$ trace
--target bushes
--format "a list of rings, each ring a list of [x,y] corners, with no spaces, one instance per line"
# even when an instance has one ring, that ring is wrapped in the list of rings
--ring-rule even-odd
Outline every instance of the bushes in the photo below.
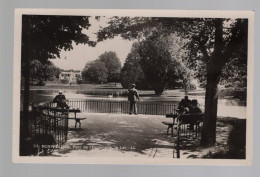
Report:
[[[64,84],[68,84],[70,82],[66,79],[61,79],[61,83]]]
[[[238,99],[240,99],[242,101],[246,101],[247,97],[247,88],[236,89],[232,88],[230,88],[226,89],[220,90],[219,95],[219,97],[225,97],[227,96],[232,97]]]
[[[235,123],[237,124],[234,124],[229,135],[228,143],[229,145],[229,149],[228,153],[229,157],[239,158],[240,159],[244,159],[245,157],[246,138],[246,120],[240,120]]]
[[[222,118],[218,120],[218,123],[229,124],[232,126],[231,130],[229,134],[228,141],[228,145],[226,150],[221,150],[218,152],[213,154],[211,153],[208,154],[206,158],[221,159],[245,159],[246,157],[246,121],[245,119],[227,118]]]
[[[35,85],[38,86],[43,86],[47,83],[41,80]]]

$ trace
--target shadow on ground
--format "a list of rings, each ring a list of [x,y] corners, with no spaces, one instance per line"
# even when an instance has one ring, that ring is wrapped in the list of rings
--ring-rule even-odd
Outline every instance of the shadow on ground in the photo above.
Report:
[[[68,136],[68,140],[64,147],[54,152],[52,156],[72,156],[113,157],[132,157],[163,158],[171,158],[176,155],[176,147],[177,133],[174,129],[174,136],[166,135],[166,126],[161,123],[166,120],[164,116],[133,115],[117,114],[92,113],[90,114],[83,114],[87,119],[82,122],[81,129],[74,129],[74,121],[70,120],[69,125],[70,127]],[[203,148],[199,146],[200,142],[199,139],[195,139],[191,137],[185,137],[181,138],[181,158],[219,158],[213,155],[222,152],[226,153],[229,151],[230,143],[234,145],[233,147],[242,142],[241,149],[243,149],[243,137],[241,141],[236,141],[228,140],[229,134],[234,137],[241,136],[241,132],[237,131],[245,122],[245,120],[239,122],[244,122],[237,125],[237,121],[235,119],[229,120],[223,119],[223,121],[218,121],[217,128],[217,141],[216,146],[209,148]],[[227,158],[231,156],[222,155],[221,158]],[[240,158],[233,155],[232,158]],[[231,154],[237,153],[233,150]]]

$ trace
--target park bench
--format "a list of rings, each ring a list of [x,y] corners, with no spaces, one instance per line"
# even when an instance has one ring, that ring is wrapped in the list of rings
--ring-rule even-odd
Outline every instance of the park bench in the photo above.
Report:
[[[79,128],[81,128],[81,120],[85,120],[87,118],[81,118],[76,116],[76,114],[82,112],[78,109],[69,109],[69,113],[70,112],[74,113],[74,117],[70,117],[67,119],[71,119],[75,120],[75,130],[77,126],[77,124],[79,124]]]
[[[180,130],[183,129],[193,130],[193,126],[192,128],[191,125],[196,127],[195,128],[196,136],[197,136],[198,131],[200,128],[200,124],[203,120],[204,115],[203,113],[193,114],[183,114],[177,115],[179,114],[174,114],[170,113],[172,114],[166,114],[166,118],[172,118],[173,120],[173,122],[166,122],[164,121],[162,122],[163,124],[168,126],[167,131],[167,136],[170,128],[171,129],[171,133],[173,137],[173,131],[174,125],[176,125],[176,129]],[[177,117],[177,123],[175,120]],[[187,124],[189,126],[183,126]]]
[[[70,113],[74,113],[74,117],[68,117],[68,119],[75,120],[75,129],[77,128],[77,124],[79,124],[79,128],[81,128],[81,120],[85,120],[86,118],[77,117],[77,113],[78,113],[82,112],[78,109],[77,109],[71,108],[73,109],[69,109],[68,112]],[[57,107],[57,103],[52,103],[51,102],[50,107],[52,107],[52,109],[62,109],[60,110],[64,109],[62,108]]]
[[[163,124],[168,126],[167,131],[167,136],[169,132],[169,129],[171,129],[171,133],[173,137],[173,129],[175,122],[175,118],[179,115],[171,113],[170,114],[166,114],[166,118],[171,118],[174,120],[172,122],[168,122],[164,121],[162,122]]]
[[[204,114],[202,113],[197,113],[195,114],[182,114],[178,117],[178,121],[177,125],[178,129],[178,133],[184,132],[184,134],[188,132],[186,131],[192,132],[194,134],[195,132],[195,136],[197,139],[198,135],[198,134],[201,129],[200,125],[203,120]],[[194,128],[195,125],[195,130]]]

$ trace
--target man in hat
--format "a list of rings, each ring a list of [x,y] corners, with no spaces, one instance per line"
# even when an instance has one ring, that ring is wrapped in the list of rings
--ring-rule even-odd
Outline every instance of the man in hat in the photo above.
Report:
[[[189,110],[191,106],[191,101],[188,97],[187,94],[184,98],[184,100],[183,98],[179,104],[178,108],[180,113],[190,112],[189,111]]]
[[[65,95],[61,92],[63,91],[59,91],[59,94],[54,98],[53,102],[56,103],[57,103],[57,107],[59,107],[63,109],[64,108],[69,109],[69,107],[66,102],[67,101]]]
[[[137,114],[137,107],[136,102],[139,101],[140,101],[139,95],[138,92],[135,87],[137,86],[134,84],[132,84],[131,89],[127,90],[129,91],[128,96],[128,101],[130,101],[130,105],[129,114],[132,114],[134,111],[134,114]]]

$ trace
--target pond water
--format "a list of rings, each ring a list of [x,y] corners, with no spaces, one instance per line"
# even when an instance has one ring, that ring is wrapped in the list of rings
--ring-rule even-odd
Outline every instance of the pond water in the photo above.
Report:
[[[127,90],[123,89],[114,89],[106,90],[102,89],[94,90],[76,90],[68,89],[63,91],[67,99],[92,99],[123,100],[127,100]],[[241,118],[246,118],[246,102],[235,99],[227,99],[218,99],[218,116],[225,116]],[[184,92],[181,90],[167,90],[163,95],[159,96],[154,95],[153,91],[139,91],[141,101],[154,102],[171,102],[177,105],[184,96]],[[59,91],[55,89],[49,90],[30,90],[30,103],[33,102],[37,103],[46,102],[52,101]],[[204,102],[205,98],[204,94],[204,90],[199,90],[201,91],[196,91],[189,93],[189,99],[197,99],[200,107],[203,111],[204,107]],[[21,107],[23,102],[23,91],[21,91]]]

